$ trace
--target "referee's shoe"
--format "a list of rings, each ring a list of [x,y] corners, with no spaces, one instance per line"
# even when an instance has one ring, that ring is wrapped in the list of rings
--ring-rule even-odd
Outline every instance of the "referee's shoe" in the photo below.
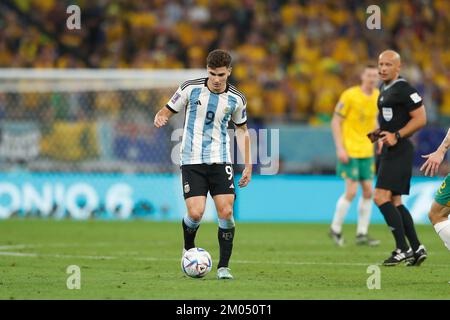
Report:
[[[423,261],[427,258],[427,253],[426,248],[422,245],[420,245],[418,249],[414,253],[412,258],[407,260],[405,264],[407,265],[405,266],[420,266]]]
[[[404,261],[408,261],[414,257],[414,252],[410,249],[406,251],[401,251],[401,249],[397,249],[392,252],[392,253],[390,257],[383,262],[384,267],[385,266],[395,266],[399,264]]]

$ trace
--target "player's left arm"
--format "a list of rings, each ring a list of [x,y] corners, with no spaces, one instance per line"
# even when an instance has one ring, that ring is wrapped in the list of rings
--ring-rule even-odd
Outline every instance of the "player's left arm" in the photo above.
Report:
[[[251,179],[252,173],[251,145],[250,135],[248,131],[247,124],[246,99],[239,99],[237,106],[232,115],[232,120],[235,125],[236,129],[236,138],[238,146],[240,153],[244,159],[245,167],[241,178],[238,183],[239,187],[243,187],[247,186]]]
[[[405,97],[405,99],[403,107],[407,109],[410,115],[410,119],[406,125],[398,131],[393,133],[385,131],[381,133],[383,136],[382,141],[389,146],[393,146],[397,143],[399,138],[409,137],[417,131],[426,125],[427,120],[425,108],[422,97],[419,94],[416,89],[409,85],[407,85],[402,89],[402,93]]]
[[[236,138],[239,150],[244,159],[245,167],[244,172],[243,170],[242,176],[238,183],[239,187],[246,187],[251,180],[252,174],[252,170],[251,147],[251,142],[249,132],[246,124],[241,125],[236,125]]]
[[[409,122],[403,128],[399,130],[399,133],[401,137],[408,137],[415,133],[417,131],[425,126],[427,121],[426,113],[424,104],[418,108],[410,112],[409,114],[411,118]]]
[[[410,112],[409,114],[411,118],[407,124],[402,128],[398,132],[401,138],[410,136],[417,131],[426,125],[427,118],[426,117],[426,113],[424,105]],[[388,131],[381,131],[382,138],[382,142],[389,146],[393,146],[398,142],[398,138],[396,137],[396,133],[386,132]]]

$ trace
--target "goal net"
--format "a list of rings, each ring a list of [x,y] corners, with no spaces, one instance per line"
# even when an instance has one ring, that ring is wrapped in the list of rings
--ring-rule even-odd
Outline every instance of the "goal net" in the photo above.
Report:
[[[178,142],[171,139],[172,133],[183,125],[183,117],[174,117],[167,126],[156,130],[153,124],[155,113],[166,104],[177,88],[185,80],[205,76],[204,69],[145,71],[141,70],[69,69],[60,70],[36,69],[0,69],[0,168],[2,177],[0,185],[0,217],[39,215],[64,217],[87,218],[97,215],[103,217],[128,217],[134,214],[146,213],[168,217],[172,214],[180,214],[170,201],[169,195],[173,190],[165,190],[170,181],[163,178],[171,173],[178,172],[178,156],[173,157],[174,148]],[[141,180],[141,174],[151,174],[151,179]]]
[[[179,85],[185,80],[203,76],[204,70],[164,70],[152,71],[130,70],[88,70],[72,69],[58,70],[16,69],[2,69],[0,73],[0,114],[1,128],[0,161],[3,171],[7,171],[15,165],[21,164],[31,171],[96,172],[172,172],[174,165],[169,157],[173,144],[170,140],[170,132],[179,124],[179,120],[161,130],[156,130],[153,125],[154,115],[168,100]]]

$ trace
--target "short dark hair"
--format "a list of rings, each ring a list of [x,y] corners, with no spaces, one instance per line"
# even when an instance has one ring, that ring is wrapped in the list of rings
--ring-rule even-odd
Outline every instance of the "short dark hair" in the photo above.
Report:
[[[207,67],[214,68],[227,67],[228,69],[231,65],[231,60],[232,60],[231,56],[227,51],[219,49],[217,49],[210,52],[207,57]]]
[[[371,63],[367,63],[364,68],[364,69],[368,68],[373,69],[371,68],[376,69],[378,68],[377,64]]]
[[[378,68],[377,64],[371,63],[373,62],[369,62],[365,64],[359,64],[361,65],[357,66],[356,72],[360,75],[364,73],[366,69],[378,69]],[[356,74],[355,75],[356,77]]]

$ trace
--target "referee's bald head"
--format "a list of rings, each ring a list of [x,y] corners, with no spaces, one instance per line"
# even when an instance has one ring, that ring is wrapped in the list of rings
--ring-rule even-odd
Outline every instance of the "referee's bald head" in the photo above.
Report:
[[[385,50],[379,55],[378,62],[378,71],[381,79],[386,82],[390,82],[391,80],[395,80],[399,76],[401,65],[401,58],[399,53],[393,50]]]
[[[391,60],[399,64],[401,64],[401,57],[399,53],[393,50],[385,50],[379,55],[379,59],[383,59],[382,58],[386,59]]]

